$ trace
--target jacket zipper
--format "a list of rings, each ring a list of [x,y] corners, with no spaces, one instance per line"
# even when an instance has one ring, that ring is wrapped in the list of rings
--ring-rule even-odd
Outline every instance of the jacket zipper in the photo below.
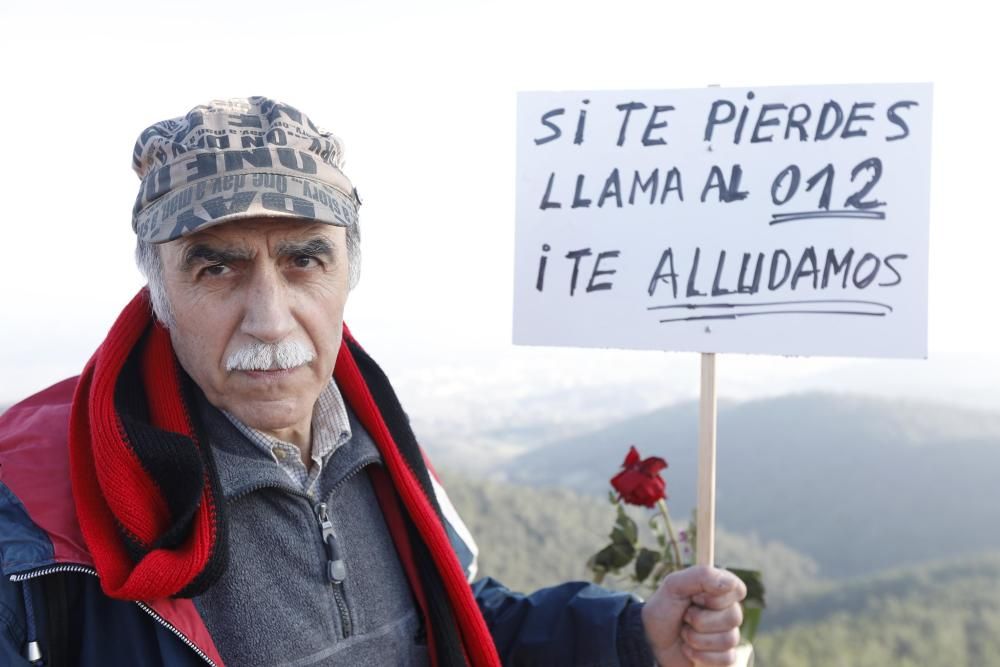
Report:
[[[148,614],[159,624],[177,637],[205,662],[213,667],[219,667],[215,662],[179,630],[167,621],[146,604],[140,601],[134,601],[136,605]],[[96,569],[87,566],[66,564],[47,567],[20,574],[13,575],[9,578],[14,583],[62,572],[68,572],[88,574],[97,577],[98,575]]]
[[[334,599],[340,614],[342,639],[347,639],[353,633],[353,625],[343,588],[343,582],[347,576],[346,566],[341,557],[339,546],[334,528],[329,519],[327,511],[328,507],[326,502],[321,502],[315,506],[314,510],[320,525],[321,534],[327,554],[327,574],[330,581]],[[376,458],[368,458],[362,460],[352,468],[332,487],[327,495],[327,500],[332,497],[338,488],[351,479],[369,465],[381,461]]]
[[[343,588],[343,581],[347,578],[346,566],[340,555],[340,551],[333,525],[329,520],[327,503],[321,502],[312,507],[313,498],[308,494],[281,484],[265,483],[242,490],[228,500],[234,501],[264,488],[275,488],[306,499],[310,504],[318,522],[327,560],[325,571],[331,586],[331,590],[339,613],[342,639],[348,639],[353,631],[353,625]],[[372,463],[380,463],[381,459],[374,457],[368,457],[355,464],[330,490],[327,499],[333,496],[336,490]]]
[[[328,516],[326,503],[319,503],[315,508],[316,515],[320,525],[321,533],[327,554],[327,575],[332,587],[334,599],[339,611],[341,623],[341,636],[345,639],[350,636],[352,629],[352,624],[343,591],[343,582],[346,578],[346,567],[341,557],[334,528]]]

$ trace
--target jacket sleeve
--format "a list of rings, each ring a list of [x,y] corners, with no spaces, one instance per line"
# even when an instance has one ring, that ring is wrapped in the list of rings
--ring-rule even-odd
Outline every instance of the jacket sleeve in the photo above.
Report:
[[[6,576],[0,575],[0,627],[0,665],[15,667],[31,667],[29,663],[22,653],[25,634],[25,625],[23,615],[23,608],[20,603],[17,585],[7,580]]]
[[[587,582],[570,582],[539,590],[529,595],[512,592],[493,578],[484,578],[472,584],[473,593],[489,628],[503,664],[520,667],[538,666],[551,667],[652,667],[655,662],[641,623],[642,602],[630,594],[613,592]],[[476,576],[478,549],[470,533],[431,468],[431,478],[435,495],[444,517],[448,537],[470,581]]]
[[[570,582],[539,590],[529,595],[513,592],[491,577],[473,583],[473,592],[490,630],[504,665],[529,666],[650,667],[656,664],[642,628],[641,615],[642,603],[630,594],[613,592],[587,582]]]

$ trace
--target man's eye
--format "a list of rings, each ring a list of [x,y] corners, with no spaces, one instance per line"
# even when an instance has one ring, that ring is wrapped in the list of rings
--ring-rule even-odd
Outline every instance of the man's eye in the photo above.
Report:
[[[205,267],[200,271],[201,275],[215,277],[227,274],[231,269],[224,264],[214,264]]]
[[[295,267],[300,268],[311,268],[320,265],[319,261],[316,257],[308,255],[300,255],[293,258],[292,262]]]

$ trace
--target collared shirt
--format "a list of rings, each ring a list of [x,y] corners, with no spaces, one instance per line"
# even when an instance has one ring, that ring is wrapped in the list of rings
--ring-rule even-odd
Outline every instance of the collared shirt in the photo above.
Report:
[[[326,462],[330,455],[351,438],[352,434],[344,400],[335,382],[331,380],[327,386],[320,394],[314,406],[311,429],[311,466],[307,469],[301,459],[301,450],[295,445],[270,436],[249,426],[227,411],[221,411],[229,420],[248,440],[266,453],[306,493],[312,492]]]

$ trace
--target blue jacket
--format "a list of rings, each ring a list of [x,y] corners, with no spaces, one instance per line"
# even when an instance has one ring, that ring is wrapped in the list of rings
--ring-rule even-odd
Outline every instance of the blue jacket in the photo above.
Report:
[[[223,665],[212,639],[191,600],[173,598],[139,602],[116,600],[104,595],[91,557],[77,525],[70,482],[67,442],[68,414],[77,378],[68,379],[10,408],[0,420],[0,665],[67,664],[87,667]],[[513,593],[489,577],[473,584],[473,591],[504,665],[579,665],[602,666],[654,664],[640,623],[641,604],[633,597],[581,582],[566,583],[527,595]],[[473,570],[474,549],[442,490],[438,496],[448,523],[448,535],[462,564]],[[43,664],[27,660],[36,650],[42,654]]]

